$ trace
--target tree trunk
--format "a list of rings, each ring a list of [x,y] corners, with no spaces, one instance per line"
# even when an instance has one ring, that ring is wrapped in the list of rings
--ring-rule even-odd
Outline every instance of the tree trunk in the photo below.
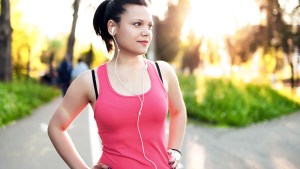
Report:
[[[294,68],[293,64],[290,64],[291,75],[290,80],[291,85],[291,89],[293,92],[295,88],[295,84],[294,73]]]
[[[28,47],[28,56],[27,69],[27,79],[30,79],[31,75],[30,77],[31,71],[31,50],[29,46]]]
[[[51,82],[49,83],[54,84],[54,81],[56,77],[55,71],[53,66],[54,56],[55,58],[55,54],[56,53],[52,52],[50,54],[49,63],[48,61],[49,69],[49,74],[51,81]]]
[[[290,79],[291,90],[293,94],[295,91],[295,82],[294,71],[294,67],[292,57],[291,55],[293,54],[290,53],[286,55],[287,57],[288,62],[290,67],[291,75],[289,81]]]
[[[78,12],[80,1],[81,0],[74,0],[74,5],[73,3],[74,10],[72,26],[70,35],[68,39],[67,50],[67,55],[69,58],[71,63],[73,63],[73,53],[75,41],[75,35],[76,25],[78,17]]]
[[[11,38],[12,30],[10,20],[10,1],[8,0],[1,0],[0,19],[0,81],[10,81],[12,78],[12,70],[11,51]]]

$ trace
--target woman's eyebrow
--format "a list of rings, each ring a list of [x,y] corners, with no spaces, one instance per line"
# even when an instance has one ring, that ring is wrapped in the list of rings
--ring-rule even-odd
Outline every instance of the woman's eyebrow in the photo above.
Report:
[[[145,20],[139,19],[133,19],[130,21],[139,21],[143,22]]]
[[[133,19],[130,21],[134,21],[147,22],[145,20],[141,19]],[[153,21],[149,21],[149,23],[153,23]]]

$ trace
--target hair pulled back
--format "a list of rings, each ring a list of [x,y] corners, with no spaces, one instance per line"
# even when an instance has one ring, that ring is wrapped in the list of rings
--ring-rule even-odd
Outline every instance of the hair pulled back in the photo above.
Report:
[[[94,29],[97,35],[100,35],[103,41],[105,42],[107,50],[109,53],[112,49],[113,45],[113,37],[109,34],[107,26],[108,21],[111,20],[115,21],[117,24],[119,23],[121,18],[120,17],[125,11],[124,5],[129,4],[137,5],[148,6],[148,1],[146,0],[105,0],[100,4],[96,10],[94,15],[93,22]]]

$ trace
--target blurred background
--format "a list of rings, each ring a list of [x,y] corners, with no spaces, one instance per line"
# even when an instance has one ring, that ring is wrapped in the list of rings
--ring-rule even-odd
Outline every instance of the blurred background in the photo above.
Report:
[[[173,65],[178,74],[190,118],[214,124],[241,126],[268,119],[292,112],[299,109],[299,86],[300,66],[299,62],[300,32],[299,26],[300,20],[299,14],[300,10],[298,0],[209,0],[152,0],[152,8],[155,22],[153,42],[147,55],[150,60],[164,60]],[[100,37],[96,36],[93,29],[92,22],[94,11],[102,0],[67,0],[63,1],[55,0],[1,0],[0,39],[0,79],[4,82],[13,82],[26,79],[36,80],[44,84],[55,86],[58,66],[65,56],[69,56],[73,67],[77,64],[77,59],[82,58],[91,69],[108,60],[106,49]],[[7,120],[1,120],[0,124],[4,124]],[[2,111],[7,110],[2,108],[7,106],[1,105]]]
[[[179,79],[188,114],[188,123],[203,124],[214,127],[241,128],[287,115],[292,113],[299,112],[300,108],[300,0],[151,0],[155,24],[153,31],[154,37],[147,56],[151,60],[163,60],[169,62],[175,69]],[[19,119],[29,115],[36,107],[61,95],[57,84],[58,68],[64,57],[68,55],[74,68],[81,57],[89,68],[94,68],[109,60],[105,47],[100,37],[97,37],[93,29],[92,22],[94,11],[102,0],[1,0],[0,15],[0,127],[3,127]]]

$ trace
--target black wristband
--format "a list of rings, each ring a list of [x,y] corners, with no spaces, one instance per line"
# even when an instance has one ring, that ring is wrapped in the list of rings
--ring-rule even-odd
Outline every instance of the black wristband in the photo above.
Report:
[[[178,149],[172,149],[171,150],[176,151],[181,154],[179,155],[183,155],[182,154]]]

